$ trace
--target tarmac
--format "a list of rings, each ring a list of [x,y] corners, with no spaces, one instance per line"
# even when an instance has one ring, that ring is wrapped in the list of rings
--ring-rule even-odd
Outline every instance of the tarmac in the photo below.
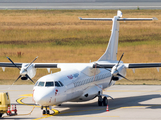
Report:
[[[9,120],[37,120],[41,119],[45,120],[47,119],[52,120],[50,119],[63,120],[76,120],[74,119],[81,120],[85,120],[89,119],[96,120],[102,120],[106,119],[111,120],[136,120],[134,119],[141,120],[160,120],[161,118],[161,86],[159,85],[115,85],[109,88],[102,93],[112,96],[115,100],[109,99],[109,111],[106,111],[106,106],[99,107],[97,104],[97,97],[93,100],[86,102],[76,103],[78,102],[68,102],[64,103],[60,106],[53,106],[51,112],[50,110],[51,115],[42,115],[42,111],[39,106],[35,106],[35,105],[32,99],[32,91],[33,85],[15,85],[11,86],[7,85],[0,85],[0,92],[9,92],[10,99],[12,105],[17,105],[17,111],[18,115],[16,116],[8,116],[4,114],[2,119]]]
[[[84,9],[84,10],[91,9],[117,9],[115,10],[122,9],[161,9],[161,1],[159,0],[0,0],[0,9],[7,10],[18,9],[22,10],[27,9],[37,9],[44,9],[51,10],[51,9],[55,10],[60,9],[60,10],[65,9],[69,9],[73,10]]]

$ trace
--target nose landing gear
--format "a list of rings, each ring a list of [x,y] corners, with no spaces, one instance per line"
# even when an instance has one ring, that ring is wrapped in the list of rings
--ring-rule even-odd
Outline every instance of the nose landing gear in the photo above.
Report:
[[[43,111],[42,114],[44,115],[45,114],[49,115],[50,113],[49,109],[47,108],[51,108],[49,106],[45,106],[45,110],[43,110],[43,107],[42,105],[41,108]]]

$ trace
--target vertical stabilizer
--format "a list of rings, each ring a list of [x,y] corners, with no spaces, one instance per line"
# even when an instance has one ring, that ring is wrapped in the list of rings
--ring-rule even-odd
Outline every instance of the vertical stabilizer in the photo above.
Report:
[[[118,45],[119,31],[119,22],[116,20],[120,17],[118,16],[114,16],[113,20],[112,18],[113,23],[112,27],[111,36],[109,41],[108,46],[105,52],[98,61],[106,61],[117,60],[117,55]]]
[[[114,16],[113,20],[112,18],[113,23],[111,33],[111,35],[108,46],[105,52],[98,61],[106,61],[117,60],[117,55],[118,45],[119,31],[119,22],[118,20],[121,16],[122,18],[122,13],[119,9],[117,12],[117,16]]]
[[[119,9],[117,12],[117,16],[115,16],[112,18],[78,18],[81,20],[92,20],[107,21],[113,21],[112,29],[111,32],[111,36],[109,41],[108,46],[104,54],[100,57],[98,61],[116,61],[117,59],[118,42],[119,34],[119,21],[146,21],[157,20],[157,18],[122,18],[122,13]]]

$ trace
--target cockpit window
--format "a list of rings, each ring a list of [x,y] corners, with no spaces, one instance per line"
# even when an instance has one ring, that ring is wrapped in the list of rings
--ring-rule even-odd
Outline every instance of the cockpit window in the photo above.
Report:
[[[50,87],[54,86],[54,83],[52,82],[46,82],[45,88],[46,87]]]
[[[39,82],[38,86],[44,86],[44,82]]]
[[[61,86],[56,80],[55,82],[55,86],[57,87],[61,87]]]
[[[63,85],[61,81],[57,81],[59,82],[62,87]]]

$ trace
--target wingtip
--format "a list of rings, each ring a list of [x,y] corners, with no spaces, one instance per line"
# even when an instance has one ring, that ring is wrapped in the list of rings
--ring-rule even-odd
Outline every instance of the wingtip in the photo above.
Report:
[[[153,20],[159,20],[155,17],[153,17]]]
[[[79,20],[83,20],[81,19],[83,18],[79,17],[78,16]]]

